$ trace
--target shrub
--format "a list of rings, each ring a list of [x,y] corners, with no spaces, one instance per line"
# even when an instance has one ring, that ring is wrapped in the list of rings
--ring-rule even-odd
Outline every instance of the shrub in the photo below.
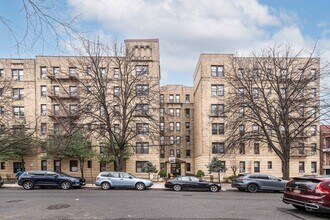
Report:
[[[200,178],[204,177],[205,175],[205,174],[202,170],[198,170],[196,174],[197,177]]]
[[[166,170],[163,170],[159,171],[158,175],[163,178],[166,177],[166,172],[167,174]]]

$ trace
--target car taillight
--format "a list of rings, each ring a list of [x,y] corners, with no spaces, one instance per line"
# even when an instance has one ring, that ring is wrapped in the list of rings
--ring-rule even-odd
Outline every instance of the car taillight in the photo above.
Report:
[[[96,181],[100,179],[100,177],[98,177],[97,176]]]
[[[315,193],[322,194],[330,194],[330,191],[324,188],[322,185],[323,182],[319,182],[321,183],[318,183],[315,189]]]

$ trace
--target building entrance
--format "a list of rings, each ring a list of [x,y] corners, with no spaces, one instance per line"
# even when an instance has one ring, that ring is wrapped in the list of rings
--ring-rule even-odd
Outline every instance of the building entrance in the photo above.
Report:
[[[176,176],[180,176],[181,174],[181,164],[179,163],[172,163],[171,166],[171,173],[175,175]]]

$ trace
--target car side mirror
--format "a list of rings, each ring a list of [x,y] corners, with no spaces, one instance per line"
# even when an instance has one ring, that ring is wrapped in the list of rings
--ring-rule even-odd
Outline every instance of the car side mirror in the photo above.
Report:
[[[133,179],[133,177],[131,176],[129,176],[129,179]]]
[[[278,179],[278,181],[282,181],[282,179]]]
[[[203,182],[203,180],[199,179],[199,182]]]

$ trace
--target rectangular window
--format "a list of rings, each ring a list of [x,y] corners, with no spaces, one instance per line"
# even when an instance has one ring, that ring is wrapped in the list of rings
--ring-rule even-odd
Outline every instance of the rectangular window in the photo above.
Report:
[[[245,134],[245,125],[241,124],[240,126],[239,124],[239,133],[241,136]]]
[[[101,67],[100,69],[99,67],[99,74],[100,78],[105,79],[106,77],[107,72],[106,74],[106,68]]]
[[[14,81],[24,81],[24,73],[22,69],[12,69],[12,77]]]
[[[316,80],[317,76],[316,71],[316,69],[311,69],[310,74],[310,76],[312,80]]]
[[[160,103],[164,103],[164,94],[160,94]]]
[[[54,160],[54,171],[56,172],[60,172],[61,170],[61,161],[59,160]]]
[[[149,143],[147,142],[137,142],[136,145],[136,154],[149,154]]]
[[[272,169],[272,161],[268,161],[267,163],[268,169]]]
[[[78,172],[78,161],[76,160],[70,160],[70,172]]]
[[[100,172],[106,171],[106,162],[100,162]]]
[[[118,105],[114,105],[114,116],[119,116],[120,114],[120,106]]]
[[[304,155],[305,154],[305,150],[304,143],[299,143],[298,146],[298,152],[300,155]]]
[[[69,76],[72,77],[77,77],[77,74],[76,67],[69,67]]]
[[[190,116],[190,109],[185,109],[185,117],[189,118]]]
[[[179,145],[181,144],[181,136],[177,136],[176,139],[176,144]]]
[[[147,123],[136,123],[136,133],[139,134],[145,135],[149,134],[149,124]]]
[[[58,67],[53,67],[53,76],[58,77],[59,77],[60,73],[60,68]]]
[[[0,97],[4,95],[4,88],[0,88]]]
[[[77,88],[76,86],[70,86],[69,88],[69,92],[70,96],[77,96],[78,95]]]
[[[239,88],[238,89],[238,96],[239,98],[243,98],[245,93],[244,90],[245,89],[241,87]]]
[[[243,118],[245,114],[245,110],[244,106],[240,106],[239,109],[239,118]]]
[[[272,145],[268,143],[267,147],[268,151],[268,152],[272,152]]]
[[[87,168],[90,169],[92,168],[92,160],[88,160],[87,163]]]
[[[176,111],[176,117],[180,117],[180,115],[181,109],[177,108]]]
[[[245,153],[245,144],[244,143],[240,143],[239,153],[242,155],[246,154]]]
[[[120,125],[118,124],[114,124],[114,132],[115,134],[119,134],[120,132]]]
[[[1,170],[5,170],[5,162],[1,162],[0,164],[0,168]]]
[[[254,154],[259,155],[260,153],[260,147],[259,143],[254,143]]]
[[[174,109],[172,108],[169,109],[169,114],[170,116],[174,116]]]
[[[160,158],[165,158],[165,151],[166,150],[162,149],[160,151]]]
[[[186,171],[189,172],[191,171],[191,164],[190,163],[186,163]]]
[[[60,131],[60,124],[58,123],[54,123],[53,126],[53,130],[54,134],[58,134]]]
[[[186,103],[190,103],[190,96],[191,95],[187,94],[185,96],[185,101]]]
[[[40,67],[40,77],[42,78],[46,78],[47,72],[47,71],[46,67]]]
[[[174,149],[170,149],[170,156],[174,156]]]
[[[181,123],[180,122],[176,122],[176,131],[180,131],[181,129]]]
[[[136,115],[141,116],[145,116],[149,115],[149,105],[147,104],[137,104],[136,107]]]
[[[253,133],[258,134],[259,134],[259,126],[257,125],[253,125],[252,129]]]
[[[136,172],[138,173],[142,173],[144,168],[147,166],[147,162],[149,161],[136,161]]]
[[[113,75],[114,79],[119,79],[120,77],[120,73],[119,68],[114,68],[114,70]]]
[[[169,129],[170,131],[174,131],[174,122],[170,122],[169,125]]]
[[[317,171],[317,162],[311,162],[311,173],[316,173]]]
[[[215,154],[221,154],[225,153],[225,146],[223,142],[212,142],[212,153]]]
[[[239,164],[239,171],[240,173],[244,173],[245,171],[245,161],[240,161]]]
[[[13,114],[15,118],[24,118],[25,114],[24,113],[24,107],[13,107]]]
[[[188,149],[186,151],[186,158],[190,158],[191,156],[191,151],[192,150]]]
[[[42,171],[47,170],[47,160],[41,160],[41,170],[44,170]]]
[[[47,93],[47,86],[43,85],[39,88],[41,88],[41,97],[46,97]]]
[[[211,68],[211,77],[223,77],[224,75],[224,66],[222,65],[212,65]]]
[[[115,86],[113,92],[114,90],[114,97],[119,97],[119,89],[120,91],[119,87]]]
[[[224,105],[222,104],[212,104],[211,107],[211,116],[223,116],[224,114]]]
[[[216,84],[217,85],[211,85],[211,95],[214,96],[223,96],[224,94],[224,85],[220,85]]]
[[[188,131],[190,128],[190,122],[185,122],[185,127]]]
[[[137,65],[135,69],[136,71],[136,76],[148,75],[149,73],[149,67],[146,65]]]
[[[181,158],[181,150],[180,149],[176,149],[176,156],[177,158]]]
[[[0,78],[4,77],[4,70],[2,69],[0,69]]]
[[[299,164],[299,173],[304,173],[305,171],[305,163],[302,161],[300,161]]]
[[[224,133],[224,123],[212,123],[212,134],[215,135],[220,134],[218,135],[223,135]]]
[[[163,117],[164,117],[165,112],[164,108],[161,108],[160,111],[160,116]]]
[[[174,142],[174,136],[170,136],[170,138],[169,136],[170,144],[172,144],[173,146]]]
[[[171,94],[169,96],[169,102],[172,103],[174,102],[174,96],[175,95]]]
[[[13,99],[19,100],[23,100],[24,98],[24,89],[22,88],[14,88],[13,91]]]
[[[259,89],[257,88],[253,88],[253,97],[254,99],[258,99],[259,95]]]
[[[136,85],[136,95],[139,96],[148,96],[149,94],[149,85],[145,85],[147,84],[143,85]]]
[[[160,131],[164,131],[165,127],[165,126],[164,122],[161,122],[160,125]]]
[[[260,171],[260,162],[258,161],[254,161],[254,171],[255,173],[259,173]]]
[[[180,95],[177,94],[176,97],[176,103],[180,103]]]
[[[316,155],[317,153],[317,144],[316,143],[312,143],[311,146],[311,153],[312,155]]]
[[[75,116],[78,112],[78,105],[74,104],[70,104],[69,107],[69,112],[71,116]]]
[[[312,125],[311,127],[310,134],[312,136],[316,136],[317,134],[317,126],[316,125]]]
[[[46,108],[46,104],[41,104],[41,115],[44,116],[47,114]]]
[[[45,135],[47,131],[47,124],[45,123],[41,123],[40,129],[40,133],[43,135]]]
[[[318,98],[317,97],[317,89],[316,88],[312,88],[311,91],[311,97],[314,99]]]

